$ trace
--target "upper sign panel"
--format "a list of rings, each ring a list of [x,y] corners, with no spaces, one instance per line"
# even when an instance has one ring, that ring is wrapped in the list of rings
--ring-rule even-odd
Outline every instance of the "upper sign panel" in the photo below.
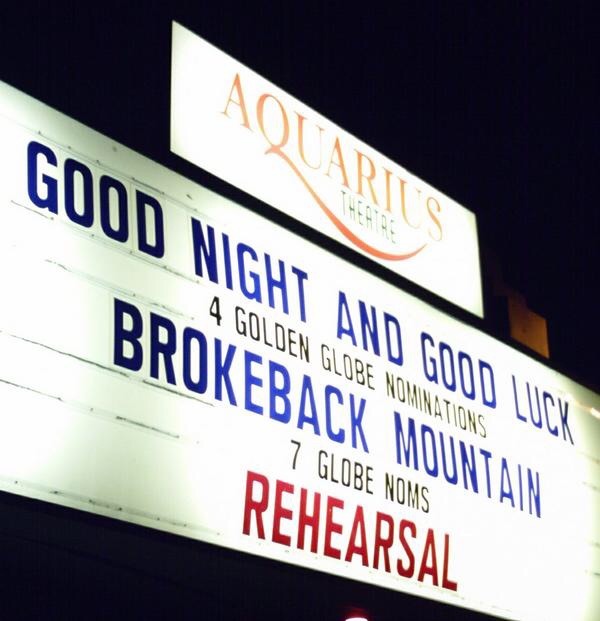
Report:
[[[179,155],[291,216],[360,252],[395,272],[480,317],[483,313],[476,221],[474,214],[243,65],[181,26],[173,23],[171,112],[171,149]]]

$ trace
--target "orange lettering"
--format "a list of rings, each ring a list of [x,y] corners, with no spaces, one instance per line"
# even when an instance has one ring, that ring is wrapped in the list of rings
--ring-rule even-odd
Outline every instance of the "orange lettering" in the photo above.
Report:
[[[417,224],[413,224],[409,221],[407,211],[406,205],[405,188],[406,182],[402,179],[398,177],[400,183],[401,201],[401,209],[403,218],[408,225],[412,228],[417,229],[421,226],[420,222]],[[421,192],[417,187],[415,189],[418,195],[418,203],[420,203]]]
[[[391,212],[391,193],[390,180],[392,173],[388,169],[384,168],[385,176],[386,201],[386,211]]]
[[[228,113],[229,105],[234,104],[240,108],[242,119],[241,125],[251,130],[247,112],[242,88],[239,74],[236,73],[229,95],[225,108],[221,113],[231,118]],[[237,94],[237,100],[233,98],[234,90]]]
[[[340,145],[339,139],[340,138],[336,137],[334,145],[332,151],[326,176],[332,177],[330,173],[332,165],[337,166],[340,170],[342,174],[343,179],[342,183],[349,189],[348,179]],[[337,161],[334,160],[334,157],[337,153]]]
[[[375,166],[370,158],[361,152],[355,149],[357,156],[357,172],[358,176],[357,193],[366,198],[363,193],[363,178],[367,181],[373,202],[378,206],[378,201],[373,187],[372,182],[376,174]],[[370,171],[368,175],[363,174],[363,159],[369,163]]]
[[[321,166],[322,162],[322,136],[324,129],[317,125],[319,132],[319,164],[316,166],[312,165],[306,160],[304,148],[304,130],[303,132],[305,117],[296,111],[298,119],[298,146],[300,155],[305,164],[311,168],[315,170],[319,170]]]
[[[270,94],[262,94],[257,102],[257,118],[262,134],[271,146],[271,150],[280,151],[287,143],[289,136],[289,122],[284,108],[280,101],[274,96]],[[265,130],[264,117],[264,111],[265,103],[269,98],[276,102],[281,112],[282,123],[283,125],[281,138],[277,144],[269,138]]]
[[[430,237],[435,241],[441,241],[443,236],[442,226],[439,219],[435,214],[430,204],[433,203],[438,214],[441,212],[441,207],[438,201],[433,197],[429,197],[427,200],[427,209],[430,217],[436,226],[438,230],[437,236],[432,234],[431,230],[428,231]]]

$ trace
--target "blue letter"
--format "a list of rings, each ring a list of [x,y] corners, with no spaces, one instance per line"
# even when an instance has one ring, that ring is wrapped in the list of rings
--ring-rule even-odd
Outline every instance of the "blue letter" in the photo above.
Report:
[[[367,453],[369,452],[364,432],[362,426],[362,421],[364,416],[366,401],[364,398],[360,398],[360,402],[357,413],[354,394],[350,394],[350,405],[351,427],[352,444],[353,448],[357,448],[357,436],[360,436],[360,438],[363,450]]]
[[[378,328],[375,307],[371,305],[370,308],[370,320],[368,315],[366,305],[363,301],[359,300],[359,313],[361,325],[361,330],[363,349],[368,352],[367,339],[367,334],[369,335],[374,354],[378,356],[380,355],[380,349],[378,335]]]
[[[194,218],[192,218],[192,229],[195,273],[199,276],[204,277],[203,266],[203,258],[207,266],[208,276],[211,282],[218,283],[218,270],[214,228],[207,224],[208,240],[208,248],[202,227],[202,223]]]
[[[423,456],[423,462],[425,470],[431,477],[438,477],[438,461],[436,443],[434,432],[432,428],[425,424],[422,424],[421,429],[422,446]],[[428,459],[428,454],[426,436],[429,436],[431,444],[431,449],[433,456],[433,465],[429,464]]]
[[[479,360],[480,374],[480,379],[482,390],[482,396],[484,405],[492,408],[496,408],[496,399],[495,388],[494,373],[492,368],[487,362]],[[484,370],[487,370],[488,372],[490,382],[491,396],[488,396],[486,390],[486,384],[484,378]]]
[[[351,339],[354,346],[357,344],[353,328],[349,310],[345,294],[343,291],[339,291],[338,311],[337,328],[337,338],[341,339],[344,334],[348,335]],[[347,323],[347,328],[343,324],[345,319]]]
[[[270,405],[270,417],[273,419],[283,423],[289,423],[291,416],[291,405],[288,396],[291,384],[289,373],[283,365],[270,360],[269,365]],[[282,377],[283,386],[279,387],[276,386],[276,375]],[[277,402],[278,398],[282,403],[283,407],[281,412],[277,411]]]
[[[151,312],[150,317],[150,346],[151,348],[150,373],[153,378],[159,379],[159,357],[163,355],[166,377],[166,381],[174,386],[176,382],[172,358],[176,350],[176,328],[172,321],[167,318]],[[166,333],[167,337],[166,342],[161,342],[160,337],[160,331],[161,327]]]
[[[421,332],[421,336],[422,356],[423,368],[425,376],[428,380],[433,382],[437,384],[438,382],[436,362],[434,356],[429,356],[429,358],[426,358],[425,345],[426,341],[432,348],[434,345],[434,341],[432,337],[425,332]],[[432,363],[431,370],[429,370],[428,366],[428,362]]]
[[[222,393],[222,385],[224,382],[229,403],[237,406],[237,402],[230,376],[230,372],[236,348],[234,345],[228,345],[224,361],[222,355],[222,343],[220,339],[215,338],[215,398],[219,400],[223,400]]]
[[[334,395],[337,397],[338,403],[343,404],[343,397],[340,390],[330,385],[326,385],[325,390],[326,421],[326,429],[328,437],[332,440],[338,443],[344,443],[345,433],[341,427],[337,432],[333,432],[331,417],[331,396]]]
[[[302,429],[305,423],[312,425],[315,434],[319,436],[320,434],[320,429],[316,406],[312,384],[310,376],[305,374],[303,378],[300,401],[298,421],[297,425],[299,429]],[[308,417],[306,413],[307,404],[307,396],[309,405],[312,414]]]
[[[410,416],[408,419],[408,443],[404,437],[400,413],[394,411],[395,421],[396,451],[398,465],[403,463],[401,449],[403,449],[404,457],[404,462],[407,467],[411,467],[411,454],[414,454],[414,462],[412,466],[415,470],[419,470],[418,461],[418,453],[416,449],[416,434],[414,421]]]
[[[456,382],[453,353],[452,348],[447,344],[441,341],[439,344],[440,359],[442,380],[445,387],[449,390],[453,392],[456,390]],[[446,365],[444,358],[444,352],[448,353],[447,360],[449,356],[451,372],[451,380],[449,380],[447,376]]]
[[[285,266],[282,260],[278,260],[279,270],[279,277],[275,278],[273,275],[271,263],[271,258],[269,254],[265,253],[266,281],[269,305],[272,308],[276,308],[275,303],[274,289],[280,289],[282,300],[282,306],[284,314],[289,314],[286,278],[285,273]]]
[[[110,238],[120,242],[126,242],[129,236],[128,223],[128,209],[127,192],[125,186],[119,181],[107,175],[103,175],[100,180],[100,218],[103,231]],[[115,190],[117,197],[117,228],[112,228],[110,220],[110,189]]]
[[[402,366],[403,362],[403,356],[401,334],[401,328],[397,318],[386,312],[384,312],[384,322],[386,337],[388,360],[393,363]],[[395,326],[397,346],[398,351],[396,355],[392,351],[392,343],[390,329],[390,325]]]
[[[156,258],[162,258],[165,252],[164,241],[164,229],[162,209],[159,202],[154,198],[136,189],[136,203],[138,246],[139,250]],[[154,245],[150,244],[148,240],[148,233],[146,219],[146,205],[152,209],[154,216]]]
[[[143,321],[142,316],[138,308],[132,304],[127,303],[115,298],[114,303],[115,322],[114,325],[114,351],[113,358],[114,364],[133,371],[140,371],[143,361],[143,353],[142,346],[139,340],[141,338],[143,330]],[[126,342],[130,344],[133,351],[131,358],[124,355],[123,344]],[[132,327],[128,330],[123,326],[125,313],[131,318]]]
[[[306,322],[306,310],[305,306],[304,285],[304,281],[308,279],[308,274],[302,270],[293,266],[292,266],[291,270],[297,278],[298,284],[298,293],[300,313],[301,321]]]
[[[254,403],[252,400],[252,387],[255,386],[262,387],[264,381],[259,377],[252,374],[252,363],[262,364],[262,357],[245,350],[245,356],[244,360],[245,364],[245,409],[262,415],[263,411],[263,407],[259,404]]]
[[[250,246],[243,243],[238,243],[237,252],[239,275],[239,281],[241,290],[245,297],[251,300],[262,301],[260,282],[259,276],[255,272],[249,271],[246,274],[245,259],[244,257],[247,253],[255,263],[258,259],[255,250]],[[253,288],[250,290],[247,286],[247,276],[249,276],[253,284]]]
[[[79,225],[88,228],[92,226],[94,218],[93,205],[93,177],[89,168],[84,164],[70,158],[65,161],[64,172],[65,211],[70,220]],[[83,209],[81,215],[76,211],[75,200],[75,176],[76,172],[80,174],[83,185]]]
[[[569,403],[567,402],[564,403],[564,411],[563,408],[563,403],[559,398],[558,400],[560,417],[561,421],[563,438],[566,442],[567,438],[567,433],[571,444],[574,444],[570,429],[568,423],[568,413]]]
[[[201,394],[205,393],[207,388],[207,339],[203,333],[190,327],[185,327],[183,334],[183,377],[185,386],[190,390]],[[196,342],[198,346],[198,380],[194,381],[191,376],[191,371],[192,341]]]
[[[33,204],[40,208],[46,208],[53,213],[58,213],[57,200],[57,180],[47,175],[43,174],[41,179],[46,188],[46,197],[42,198],[38,193],[37,182],[37,156],[40,154],[44,155],[47,163],[56,166],[57,162],[56,156],[50,148],[35,141],[29,143],[27,150],[28,170],[28,195]]]
[[[461,386],[464,396],[473,401],[475,397],[475,392],[474,375],[472,361],[469,355],[461,351],[458,353],[458,362]],[[468,366],[468,372],[470,388],[468,391],[465,385],[464,361],[466,361]]]

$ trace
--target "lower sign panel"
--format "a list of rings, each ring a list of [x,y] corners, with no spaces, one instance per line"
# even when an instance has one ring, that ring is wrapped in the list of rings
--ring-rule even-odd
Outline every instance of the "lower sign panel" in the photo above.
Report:
[[[600,398],[561,375],[268,222],[4,87],[2,131],[0,238],[2,303],[0,307],[0,487],[6,490],[321,571],[512,619],[595,619],[599,610]]]

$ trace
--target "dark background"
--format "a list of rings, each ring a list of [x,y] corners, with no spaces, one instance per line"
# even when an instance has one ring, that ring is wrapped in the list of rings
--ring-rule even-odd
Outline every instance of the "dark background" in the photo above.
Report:
[[[485,279],[492,255],[499,257],[505,281],[524,294],[530,307],[548,319],[551,365],[597,389],[599,345],[597,279],[600,256],[600,211],[596,181],[598,166],[598,31],[592,3],[556,2],[319,3],[243,3],[167,2],[137,3],[17,3],[0,8],[0,78],[14,86],[120,142],[277,220],[349,258],[352,254],[273,211],[169,153],[170,19],[183,24],[474,212],[478,219]],[[207,575],[234,575],[212,611],[198,618],[213,618],[224,602],[241,613],[230,618],[268,618],[309,618],[300,608],[313,598],[302,590],[308,587],[324,605],[336,610],[356,592],[373,607],[390,611],[390,593],[263,562],[249,565],[241,555],[210,551],[211,547],[160,537],[77,514],[63,523],[88,524],[113,534],[107,539],[133,542],[139,537],[169,551],[152,558],[182,558],[178,551],[192,549],[190,563],[218,556]],[[74,560],[65,561],[73,577],[61,578],[56,554],[27,531],[23,565],[41,564],[33,580],[47,597],[78,583],[82,601],[99,599],[101,591],[85,592],[85,570],[111,585],[114,602],[140,592],[152,601],[207,602],[187,581],[162,573],[163,600],[159,599],[152,578],[141,578],[130,560],[107,554],[119,568],[111,573],[85,535],[83,574],[74,571]],[[501,338],[506,338],[505,308],[491,294],[485,280],[487,321],[476,322],[443,302],[437,305]],[[393,601],[428,618],[451,614],[397,594]],[[261,570],[250,578],[260,595],[253,602],[243,574]],[[289,593],[291,609],[282,615],[280,591]],[[23,585],[25,568],[15,568],[15,584]],[[42,575],[51,575],[54,586],[43,592]],[[421,293],[416,287],[397,279],[409,291]],[[297,593],[290,585],[297,580],[304,586]],[[335,595],[323,599],[323,584]],[[71,550],[63,540],[56,550]],[[369,268],[367,259],[352,259]]]
[[[596,185],[599,137],[598,62],[600,55],[593,2],[503,2],[329,3],[192,2],[54,3],[24,1],[3,7],[0,22],[0,78],[122,143],[197,180],[210,183],[211,178],[169,153],[170,21],[175,19],[470,209],[477,215],[484,260],[490,251],[498,256],[507,282],[526,296],[529,306],[548,319],[551,360],[569,374],[598,387],[599,347],[597,277],[600,260],[600,210]],[[493,300],[486,300],[493,320]]]

